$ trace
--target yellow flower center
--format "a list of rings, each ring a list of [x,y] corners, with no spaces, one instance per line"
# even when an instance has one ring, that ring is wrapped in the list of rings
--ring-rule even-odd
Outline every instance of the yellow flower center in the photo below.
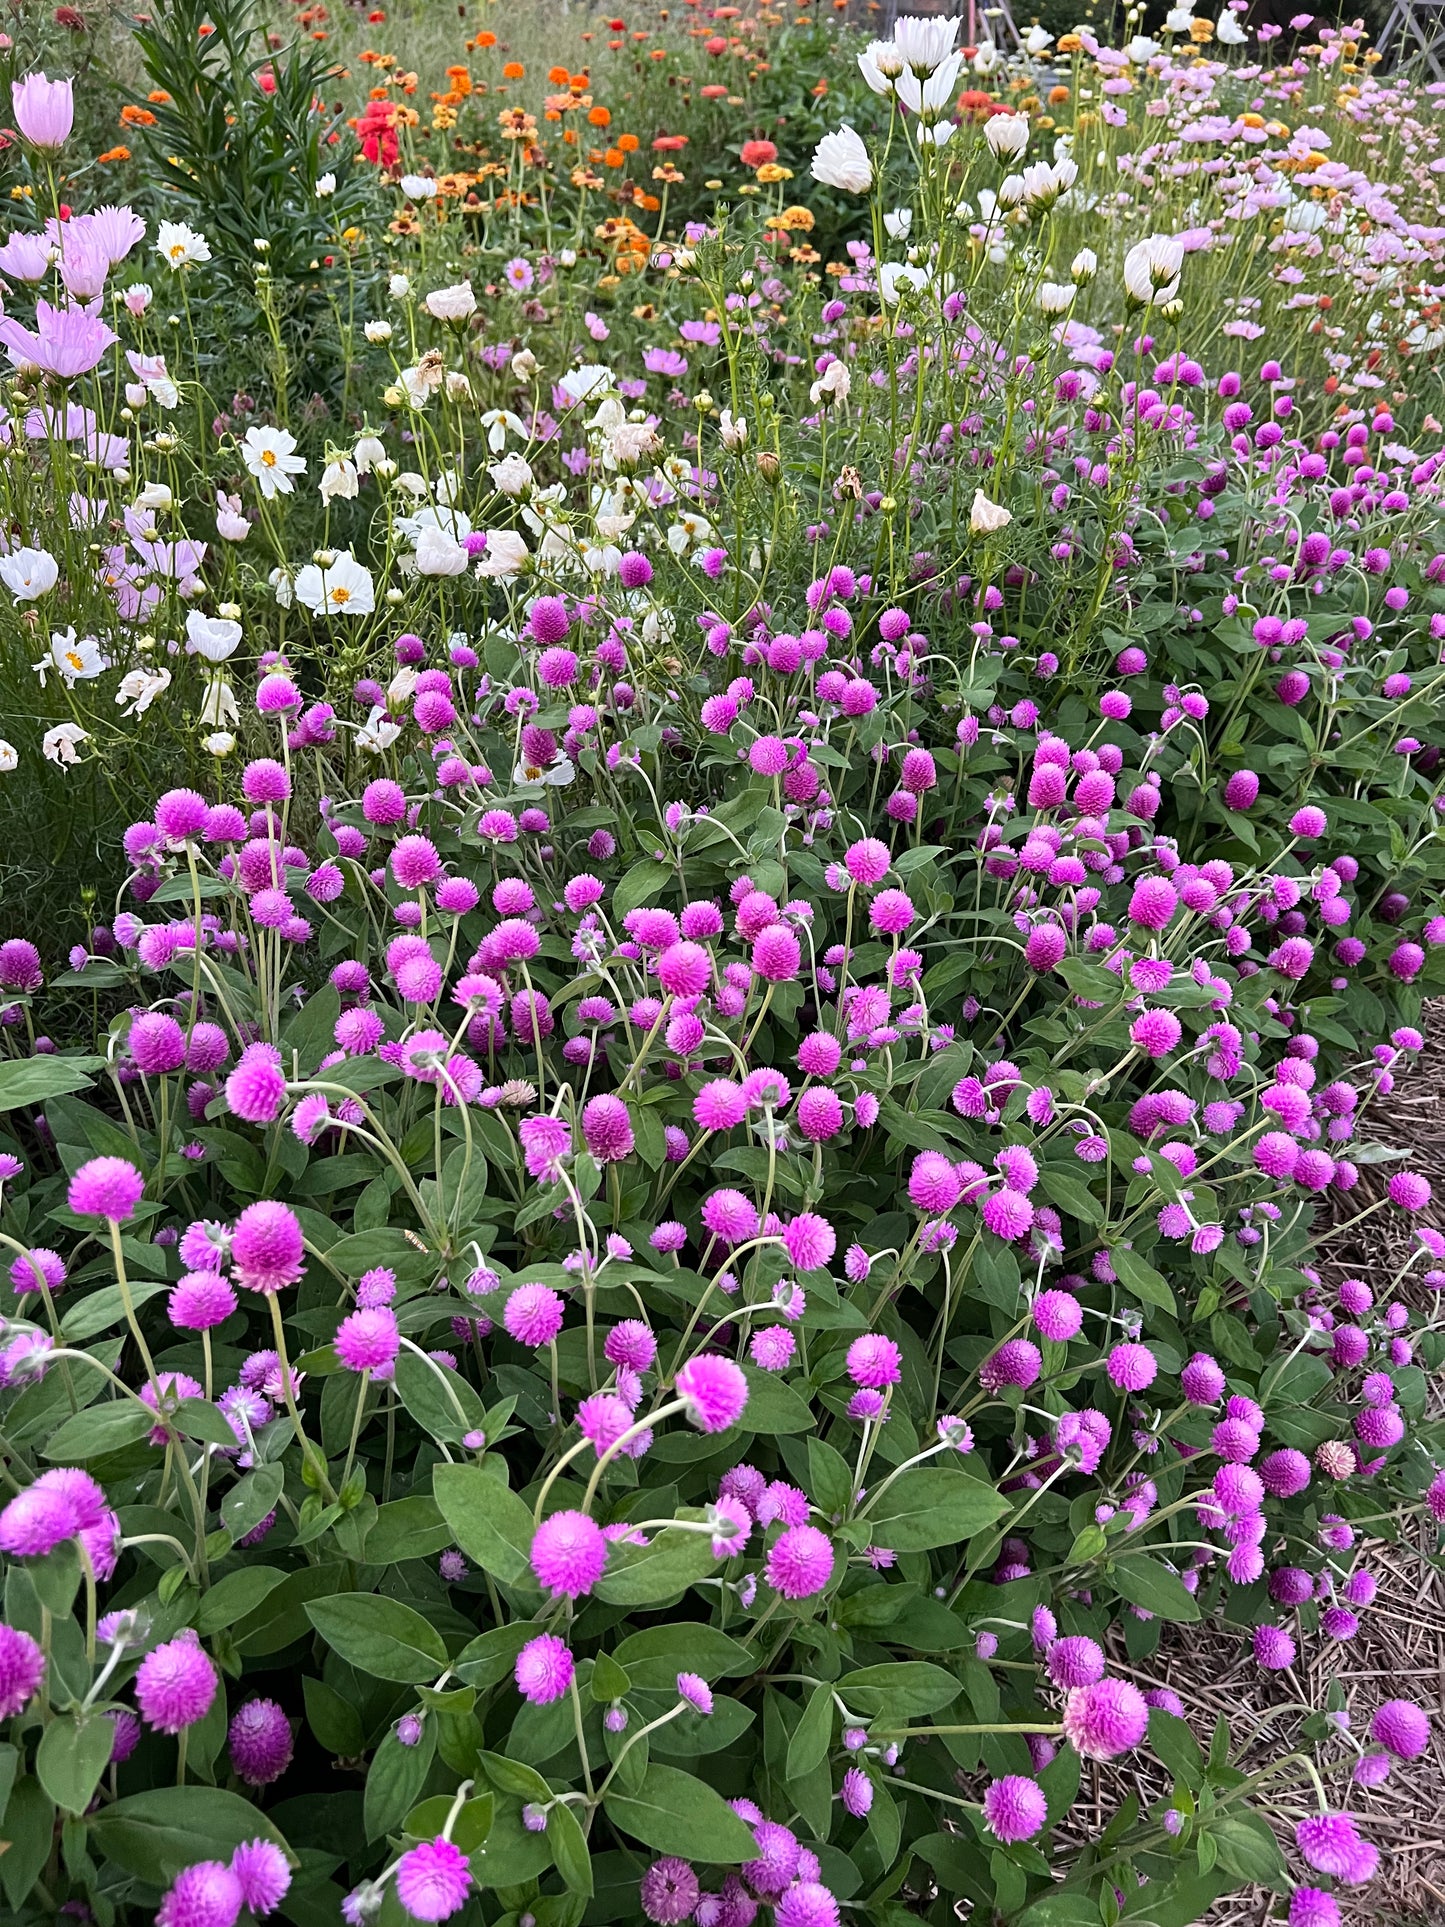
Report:
[[[330,589],[329,596],[330,601],[338,606],[346,604],[351,598],[351,592],[348,588],[339,585]]]
[[[260,459],[262,464],[268,468],[276,466],[277,457],[274,451],[270,449],[266,449],[261,452]]]

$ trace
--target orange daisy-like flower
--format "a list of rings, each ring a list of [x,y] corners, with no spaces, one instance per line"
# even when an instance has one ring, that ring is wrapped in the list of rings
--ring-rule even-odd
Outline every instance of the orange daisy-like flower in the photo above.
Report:
[[[172,97],[163,89],[156,88],[150,91],[147,96],[147,100],[153,105],[170,104]]]
[[[119,115],[120,125],[128,127],[148,127],[157,125],[157,116],[146,108],[126,103],[122,108]]]
[[[132,158],[130,149],[122,145],[117,145],[97,155],[97,163],[101,165],[128,161]]]
[[[594,105],[588,112],[587,117],[588,123],[594,127],[603,128],[609,127],[611,122],[611,111],[604,106]]]
[[[445,71],[445,77],[451,82],[451,91],[463,97],[469,95],[472,90],[472,80],[468,69],[462,65],[451,65]]]
[[[525,77],[525,68],[522,62],[510,61],[503,66],[502,72],[505,79],[512,80],[519,80]]]
[[[661,152],[670,152],[679,151],[688,144],[688,136],[675,134],[669,135],[663,134],[655,137],[651,144],[654,151]]]
[[[624,154],[637,151],[640,146],[640,140],[636,135],[625,133],[617,137],[616,146]]]
[[[547,77],[549,84],[555,87],[565,87],[570,85],[570,70],[564,66],[553,66],[549,71]]]

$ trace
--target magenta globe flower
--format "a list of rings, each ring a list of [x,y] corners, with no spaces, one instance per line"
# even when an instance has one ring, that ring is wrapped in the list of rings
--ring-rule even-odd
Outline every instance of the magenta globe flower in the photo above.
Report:
[[[1007,1845],[1031,1839],[1043,1830],[1047,1817],[1047,1801],[1042,1789],[1035,1780],[1026,1776],[1010,1774],[994,1780],[986,1790],[983,1799],[985,1825],[995,1838]]]
[[[156,1927],[233,1927],[245,1903],[245,1894],[240,1879],[231,1867],[220,1861],[202,1861],[183,1869],[163,1898],[156,1916]]]
[[[472,1876],[467,1856],[452,1842],[440,1837],[413,1848],[403,1855],[396,1866],[395,1883],[397,1897],[406,1911],[413,1919],[426,1923],[445,1921],[465,1905],[472,1886]]]
[[[299,1281],[304,1272],[304,1241],[300,1223],[287,1204],[262,1200],[247,1206],[240,1214],[231,1240],[231,1257],[239,1284],[267,1296]]]
[[[78,1168],[70,1182],[67,1201],[70,1209],[78,1215],[104,1218],[115,1224],[126,1222],[132,1217],[144,1193],[145,1179],[127,1159],[107,1156],[89,1160]]]
[[[808,1524],[800,1524],[787,1529],[768,1552],[765,1569],[768,1583],[786,1599],[795,1600],[812,1596],[824,1590],[832,1578],[835,1564],[833,1543],[824,1532]]]
[[[684,1405],[686,1418],[703,1432],[722,1432],[737,1423],[748,1401],[748,1387],[745,1374],[733,1361],[713,1354],[701,1354],[684,1364],[676,1375],[675,1388]]]
[[[135,1680],[135,1697],[145,1723],[164,1733],[175,1734],[201,1720],[209,1710],[217,1692],[218,1681],[215,1667],[193,1630],[189,1629],[157,1647],[142,1661]]]
[[[591,1591],[607,1565],[607,1542],[600,1527],[586,1514],[577,1510],[565,1510],[551,1515],[538,1529],[531,1545],[530,1562],[536,1578],[545,1591],[575,1600]]]
[[[232,1717],[228,1730],[228,1745],[232,1762],[239,1777],[249,1785],[263,1786],[279,1778],[289,1765],[293,1754],[293,1738],[290,1724],[281,1706],[274,1700],[258,1697],[246,1701]]]
[[[0,1719],[7,1719],[23,1710],[36,1693],[45,1674],[45,1658],[41,1648],[30,1634],[0,1621]]]
[[[575,1670],[573,1658],[564,1641],[554,1635],[542,1634],[528,1641],[517,1655],[514,1668],[515,1683],[523,1698],[534,1704],[549,1704],[564,1696],[571,1684]]]
[[[1106,1677],[1092,1684],[1073,1689],[1068,1693],[1063,1714],[1064,1737],[1083,1758],[1110,1760],[1138,1745],[1147,1730],[1149,1709],[1140,1691],[1128,1682]]]

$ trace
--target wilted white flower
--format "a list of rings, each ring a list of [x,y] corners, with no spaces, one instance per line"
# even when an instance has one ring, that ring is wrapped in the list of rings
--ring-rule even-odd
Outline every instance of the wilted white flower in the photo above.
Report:
[[[295,598],[293,581],[289,571],[279,566],[271,570],[268,579],[268,583],[273,592],[277,605],[285,610],[293,606]]]
[[[365,340],[374,345],[383,344],[391,340],[393,331],[391,322],[382,319],[368,320],[364,325]]]
[[[42,739],[42,754],[46,759],[63,767],[73,765],[78,761],[77,751],[80,744],[89,740],[88,733],[75,723],[67,722],[55,726],[46,732]]]
[[[411,284],[408,276],[402,273],[393,273],[388,279],[388,292],[392,299],[403,300],[411,294]]]
[[[834,358],[810,388],[810,401],[815,407],[846,403],[851,389],[851,375],[845,363]]]
[[[297,446],[296,438],[288,431],[278,427],[260,425],[249,428],[240,447],[246,467],[259,483],[263,496],[269,500],[280,494],[291,494],[294,488],[291,476],[305,472],[306,461],[294,452]]]
[[[328,172],[323,174],[318,178],[315,189],[316,197],[323,199],[328,198],[334,195],[337,183],[335,173]]]
[[[719,435],[724,447],[735,452],[745,448],[748,440],[748,425],[744,417],[733,418],[729,407],[724,407],[719,418]]]
[[[436,577],[452,577],[460,575],[466,571],[469,559],[467,549],[443,527],[431,526],[422,529],[418,537],[415,551],[417,568],[420,575]]]
[[[1043,54],[1053,42],[1053,36],[1046,33],[1039,25],[1031,27],[1024,41],[1024,50],[1032,57],[1036,58]]]
[[[336,554],[328,565],[308,564],[299,571],[295,584],[295,597],[314,614],[357,616],[370,614],[376,605],[372,574],[349,553],[344,551]]]
[[[50,591],[56,584],[59,574],[58,562],[47,550],[21,546],[0,558],[0,578],[16,601],[34,600]]]
[[[206,238],[185,223],[159,222],[154,246],[157,252],[173,271],[178,271],[190,265],[208,262],[213,258]]]
[[[990,534],[1006,527],[1013,519],[1010,511],[989,499],[981,489],[976,489],[970,510],[969,525],[974,534]]]
[[[524,539],[515,530],[487,531],[487,548],[476,565],[475,572],[479,577],[492,578],[512,576],[521,572],[530,556]]]
[[[215,731],[202,738],[201,747],[214,757],[220,759],[232,753],[236,746],[236,737],[228,731]]]
[[[18,765],[20,760],[18,752],[13,745],[4,739],[0,739],[0,774],[11,773]]]
[[[508,453],[499,462],[489,465],[488,472],[494,487],[502,494],[511,497],[519,496],[532,486],[533,472],[529,463],[518,453]]]
[[[358,747],[370,754],[380,755],[395,744],[401,734],[401,725],[393,721],[382,706],[374,706],[371,711],[366,724],[359,729],[357,735]]]
[[[529,382],[538,374],[540,365],[535,355],[530,349],[524,348],[513,355],[509,364],[511,372],[516,379],[523,382]]]
[[[359,494],[359,472],[352,460],[343,456],[334,456],[326,465],[319,486],[320,497],[325,503],[337,498],[353,499]]]
[[[371,435],[361,435],[353,448],[352,459],[359,475],[367,475],[387,459],[385,445],[378,436]]]
[[[152,704],[169,686],[172,679],[171,672],[167,667],[156,670],[137,668],[123,677],[115,696],[115,703],[124,707],[124,714],[140,717]]]
[[[863,141],[852,127],[845,125],[835,132],[825,134],[818,143],[811,162],[811,173],[820,183],[861,195],[869,191],[873,181],[873,168]]]
[[[463,321],[475,312],[477,305],[475,295],[469,279],[456,284],[433,291],[425,297],[423,305],[434,318],[445,321]]]
[[[236,724],[240,718],[233,689],[224,677],[218,676],[209,681],[198,719],[203,727],[217,728]],[[290,606],[289,586],[288,582],[288,599],[285,606]]]
[[[1189,33],[1193,18],[1192,9],[1185,7],[1173,7],[1165,15],[1164,28],[1171,33]]]

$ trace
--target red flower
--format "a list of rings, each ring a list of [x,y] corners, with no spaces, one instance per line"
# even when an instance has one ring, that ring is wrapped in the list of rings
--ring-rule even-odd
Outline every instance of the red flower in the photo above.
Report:
[[[776,144],[767,139],[755,138],[744,142],[740,150],[739,158],[742,165],[749,168],[756,168],[776,161],[778,152]]]

